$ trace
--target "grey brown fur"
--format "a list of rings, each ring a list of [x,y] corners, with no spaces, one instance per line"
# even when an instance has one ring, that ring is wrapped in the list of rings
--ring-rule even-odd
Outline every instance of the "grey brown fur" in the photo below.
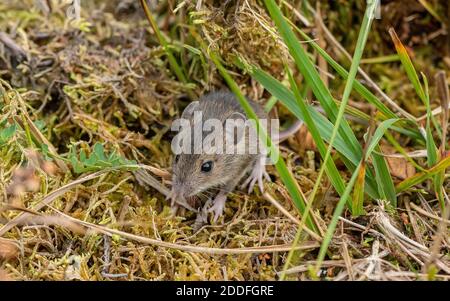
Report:
[[[181,198],[183,201],[192,196],[206,194],[210,189],[214,188],[225,194],[233,191],[244,175],[254,166],[259,154],[245,154],[214,154],[210,155],[206,154],[180,154],[176,161],[174,157],[173,172],[173,197]],[[203,115],[203,120],[212,118],[221,120],[223,122],[228,118],[232,117],[236,113],[240,116],[246,116],[234,94],[226,91],[220,91],[207,94],[200,98],[198,102],[188,106],[182,114],[182,118],[193,120],[193,111],[201,111]],[[268,120],[268,116],[260,105],[250,100],[248,101],[259,118],[263,118]],[[208,173],[201,172],[201,165],[207,161],[213,161],[213,169]],[[207,195],[209,198],[214,196]]]

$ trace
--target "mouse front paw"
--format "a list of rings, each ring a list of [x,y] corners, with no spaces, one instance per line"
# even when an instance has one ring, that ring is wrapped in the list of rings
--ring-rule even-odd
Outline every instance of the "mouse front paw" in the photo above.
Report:
[[[213,205],[206,211],[209,212],[214,212],[213,222],[217,222],[218,218],[222,215],[225,207],[226,199],[227,199],[225,194],[221,193],[219,193],[215,198],[213,201]]]
[[[259,186],[261,192],[264,192],[263,179],[264,178],[270,182],[270,178],[265,168],[266,162],[266,158],[264,157],[260,157],[256,162],[253,168],[251,173],[244,183],[242,184],[241,188],[243,189],[247,187],[248,187],[248,191],[249,195],[252,191],[257,181],[258,183],[258,188]]]

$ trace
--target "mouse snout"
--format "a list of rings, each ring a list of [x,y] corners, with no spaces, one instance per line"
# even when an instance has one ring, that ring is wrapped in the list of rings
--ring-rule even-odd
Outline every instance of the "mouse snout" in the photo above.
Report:
[[[179,182],[180,181],[173,181],[171,196],[173,200],[185,200],[187,196],[186,195],[186,191],[185,186],[184,184]]]

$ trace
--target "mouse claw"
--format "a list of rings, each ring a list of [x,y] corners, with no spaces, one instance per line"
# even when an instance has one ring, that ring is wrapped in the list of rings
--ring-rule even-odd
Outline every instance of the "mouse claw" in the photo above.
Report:
[[[170,205],[172,208],[176,206],[176,199],[175,194],[172,190],[168,195],[167,194],[165,200],[168,201],[170,201]]]
[[[180,207],[180,206],[194,212],[198,211],[191,206],[190,206],[186,200],[186,198],[177,194],[173,192],[172,192],[167,196],[166,200],[169,199],[170,199],[172,208],[176,207]]]
[[[226,199],[226,195],[222,193],[219,193],[216,197],[213,202],[213,205],[206,211],[210,212],[214,212],[213,223],[217,222],[218,218],[222,215],[224,210]]]
[[[191,211],[196,212],[197,210],[191,206],[185,201],[178,201],[177,204],[180,205],[185,208]]]
[[[170,210],[170,215],[172,216],[176,216],[177,211],[178,213],[179,206],[176,204],[172,204]]]
[[[270,178],[268,174],[265,169],[265,157],[261,157],[255,164],[252,171],[250,175],[246,180],[241,187],[242,188],[248,187],[248,193],[250,194],[253,190],[254,187],[257,182],[258,186],[261,192],[264,192],[263,179],[264,178],[270,182]]]

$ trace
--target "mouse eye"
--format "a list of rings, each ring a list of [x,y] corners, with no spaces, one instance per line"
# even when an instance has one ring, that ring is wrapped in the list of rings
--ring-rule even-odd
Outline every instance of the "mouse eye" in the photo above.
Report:
[[[201,171],[207,173],[205,172],[209,172],[211,171],[213,166],[213,162],[212,161],[208,161],[204,163],[203,163],[201,167]]]
[[[178,163],[180,155],[176,155],[175,158],[175,163]]]

